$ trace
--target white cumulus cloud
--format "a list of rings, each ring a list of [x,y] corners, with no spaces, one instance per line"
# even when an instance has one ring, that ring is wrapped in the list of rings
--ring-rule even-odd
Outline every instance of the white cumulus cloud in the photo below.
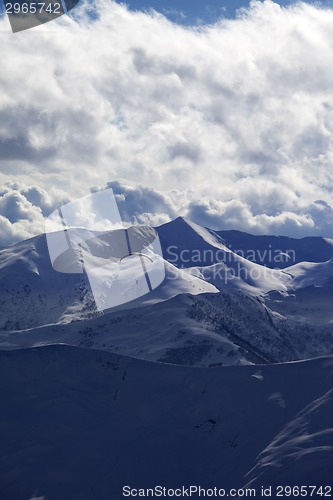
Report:
[[[128,216],[159,223],[178,215],[187,215],[201,223],[219,228],[228,227],[256,232],[270,232],[293,235],[322,234],[332,237],[333,143],[333,74],[330,67],[333,56],[333,10],[299,2],[285,9],[271,1],[255,1],[234,20],[222,20],[213,25],[197,28],[188,28],[173,24],[157,13],[134,13],[113,2],[102,0],[94,4],[86,2],[73,11],[75,18],[64,16],[52,23],[20,34],[2,36],[2,68],[0,82],[0,169],[3,182],[35,187],[28,192],[18,188],[16,194],[1,194],[1,241],[22,237],[31,232],[40,230],[42,218],[53,205],[51,190],[58,190],[57,199],[73,199],[87,193],[90,187],[118,183],[118,201]],[[0,22],[0,30],[7,30],[8,22],[5,17]]]

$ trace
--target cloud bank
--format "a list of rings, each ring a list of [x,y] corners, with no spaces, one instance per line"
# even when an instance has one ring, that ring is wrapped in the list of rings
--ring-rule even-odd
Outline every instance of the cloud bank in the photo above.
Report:
[[[45,218],[58,206],[68,201],[62,194],[56,190],[52,189],[48,192],[37,186],[26,186],[23,184],[6,182],[0,189],[0,246],[4,246],[10,244],[26,239],[37,234],[45,232]]]
[[[51,24],[16,35],[2,35],[2,70],[0,80],[0,167],[2,183],[8,185],[0,193],[0,244],[41,231],[44,213],[54,204],[86,194],[92,186],[113,185],[125,217],[160,223],[178,215],[185,215],[202,224],[217,228],[234,228],[256,233],[275,233],[299,236],[314,234],[333,236],[332,212],[333,168],[333,74],[330,67],[333,56],[333,10],[300,2],[285,9],[271,1],[254,2],[234,20],[223,20],[213,25],[195,29],[175,25],[156,13],[133,13],[113,2],[102,0],[94,4],[85,3],[74,11],[75,18],[63,17]],[[0,21],[0,30],[7,30],[8,22],[5,18]]]

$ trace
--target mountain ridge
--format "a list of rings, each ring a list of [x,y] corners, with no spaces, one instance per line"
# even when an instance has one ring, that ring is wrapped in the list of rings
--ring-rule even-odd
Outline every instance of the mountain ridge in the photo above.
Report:
[[[154,361],[205,366],[236,364],[284,362],[333,353],[333,314],[331,305],[333,298],[333,261],[310,263],[302,262],[286,268],[273,269],[247,259],[224,245],[219,235],[190,221],[179,218],[158,228],[165,262],[166,280],[148,295],[119,307],[100,313],[96,308],[86,275],[58,273],[53,269],[48,255],[45,234],[0,250],[0,349],[18,349],[22,347],[60,343],[103,349]],[[178,260],[170,259],[170,244]],[[319,238],[318,260],[322,257],[321,248],[322,242]],[[207,262],[207,256],[213,259],[213,263]]]

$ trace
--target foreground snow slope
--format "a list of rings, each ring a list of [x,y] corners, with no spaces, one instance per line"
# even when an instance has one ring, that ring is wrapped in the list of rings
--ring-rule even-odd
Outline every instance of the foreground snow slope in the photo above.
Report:
[[[121,500],[121,486],[152,487],[159,484],[171,487],[194,484],[210,487],[238,488],[246,485],[307,484],[322,485],[330,484],[333,476],[333,428],[331,417],[333,410],[333,357],[282,365],[232,367],[205,369],[167,365],[136,360],[101,351],[63,346],[0,352],[0,388],[2,399],[0,418],[1,445],[0,452],[0,489],[3,500],[27,500],[34,496],[54,500]]]

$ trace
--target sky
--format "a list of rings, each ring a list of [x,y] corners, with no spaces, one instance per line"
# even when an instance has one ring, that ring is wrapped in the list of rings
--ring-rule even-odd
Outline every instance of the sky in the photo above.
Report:
[[[245,1],[223,1],[215,0],[201,1],[179,0],[127,0],[125,3],[133,10],[144,10],[153,9],[165,15],[173,21],[185,24],[200,24],[213,22],[220,17],[234,17],[237,9],[241,7],[247,6],[249,2]]]
[[[256,234],[282,234],[297,237],[312,235],[333,236],[333,70],[333,10],[300,2],[284,8],[272,1],[255,1],[235,18],[220,18],[213,22],[193,26],[176,23],[155,12],[137,12],[109,0],[82,1],[72,14],[37,28],[12,35],[6,17],[0,18],[0,31],[2,56],[0,80],[0,247],[44,231],[44,219],[56,206],[98,189],[113,187],[123,217],[129,220],[157,225],[181,215],[214,229],[237,229]]]
[[[198,0],[117,0],[113,0],[120,4],[125,4],[131,11],[148,11],[152,9],[164,15],[172,21],[185,25],[200,25],[215,22],[218,18],[225,17],[234,18],[237,12],[240,8],[249,6],[251,0]],[[286,6],[292,4],[294,0],[280,0],[275,2],[282,6]],[[321,3],[328,5],[333,3],[333,0],[322,0]],[[0,0],[0,10],[4,5],[4,0]],[[73,0],[73,4],[76,2]]]
[[[187,0],[127,0],[124,2],[131,10],[146,10],[153,9],[163,14],[173,21],[187,25],[191,24],[196,25],[215,22],[219,17],[235,17],[238,9],[249,6],[250,0],[245,1],[239,0],[230,0],[226,1],[218,0],[199,1]],[[282,7],[292,3],[292,0],[281,0],[278,2]]]

